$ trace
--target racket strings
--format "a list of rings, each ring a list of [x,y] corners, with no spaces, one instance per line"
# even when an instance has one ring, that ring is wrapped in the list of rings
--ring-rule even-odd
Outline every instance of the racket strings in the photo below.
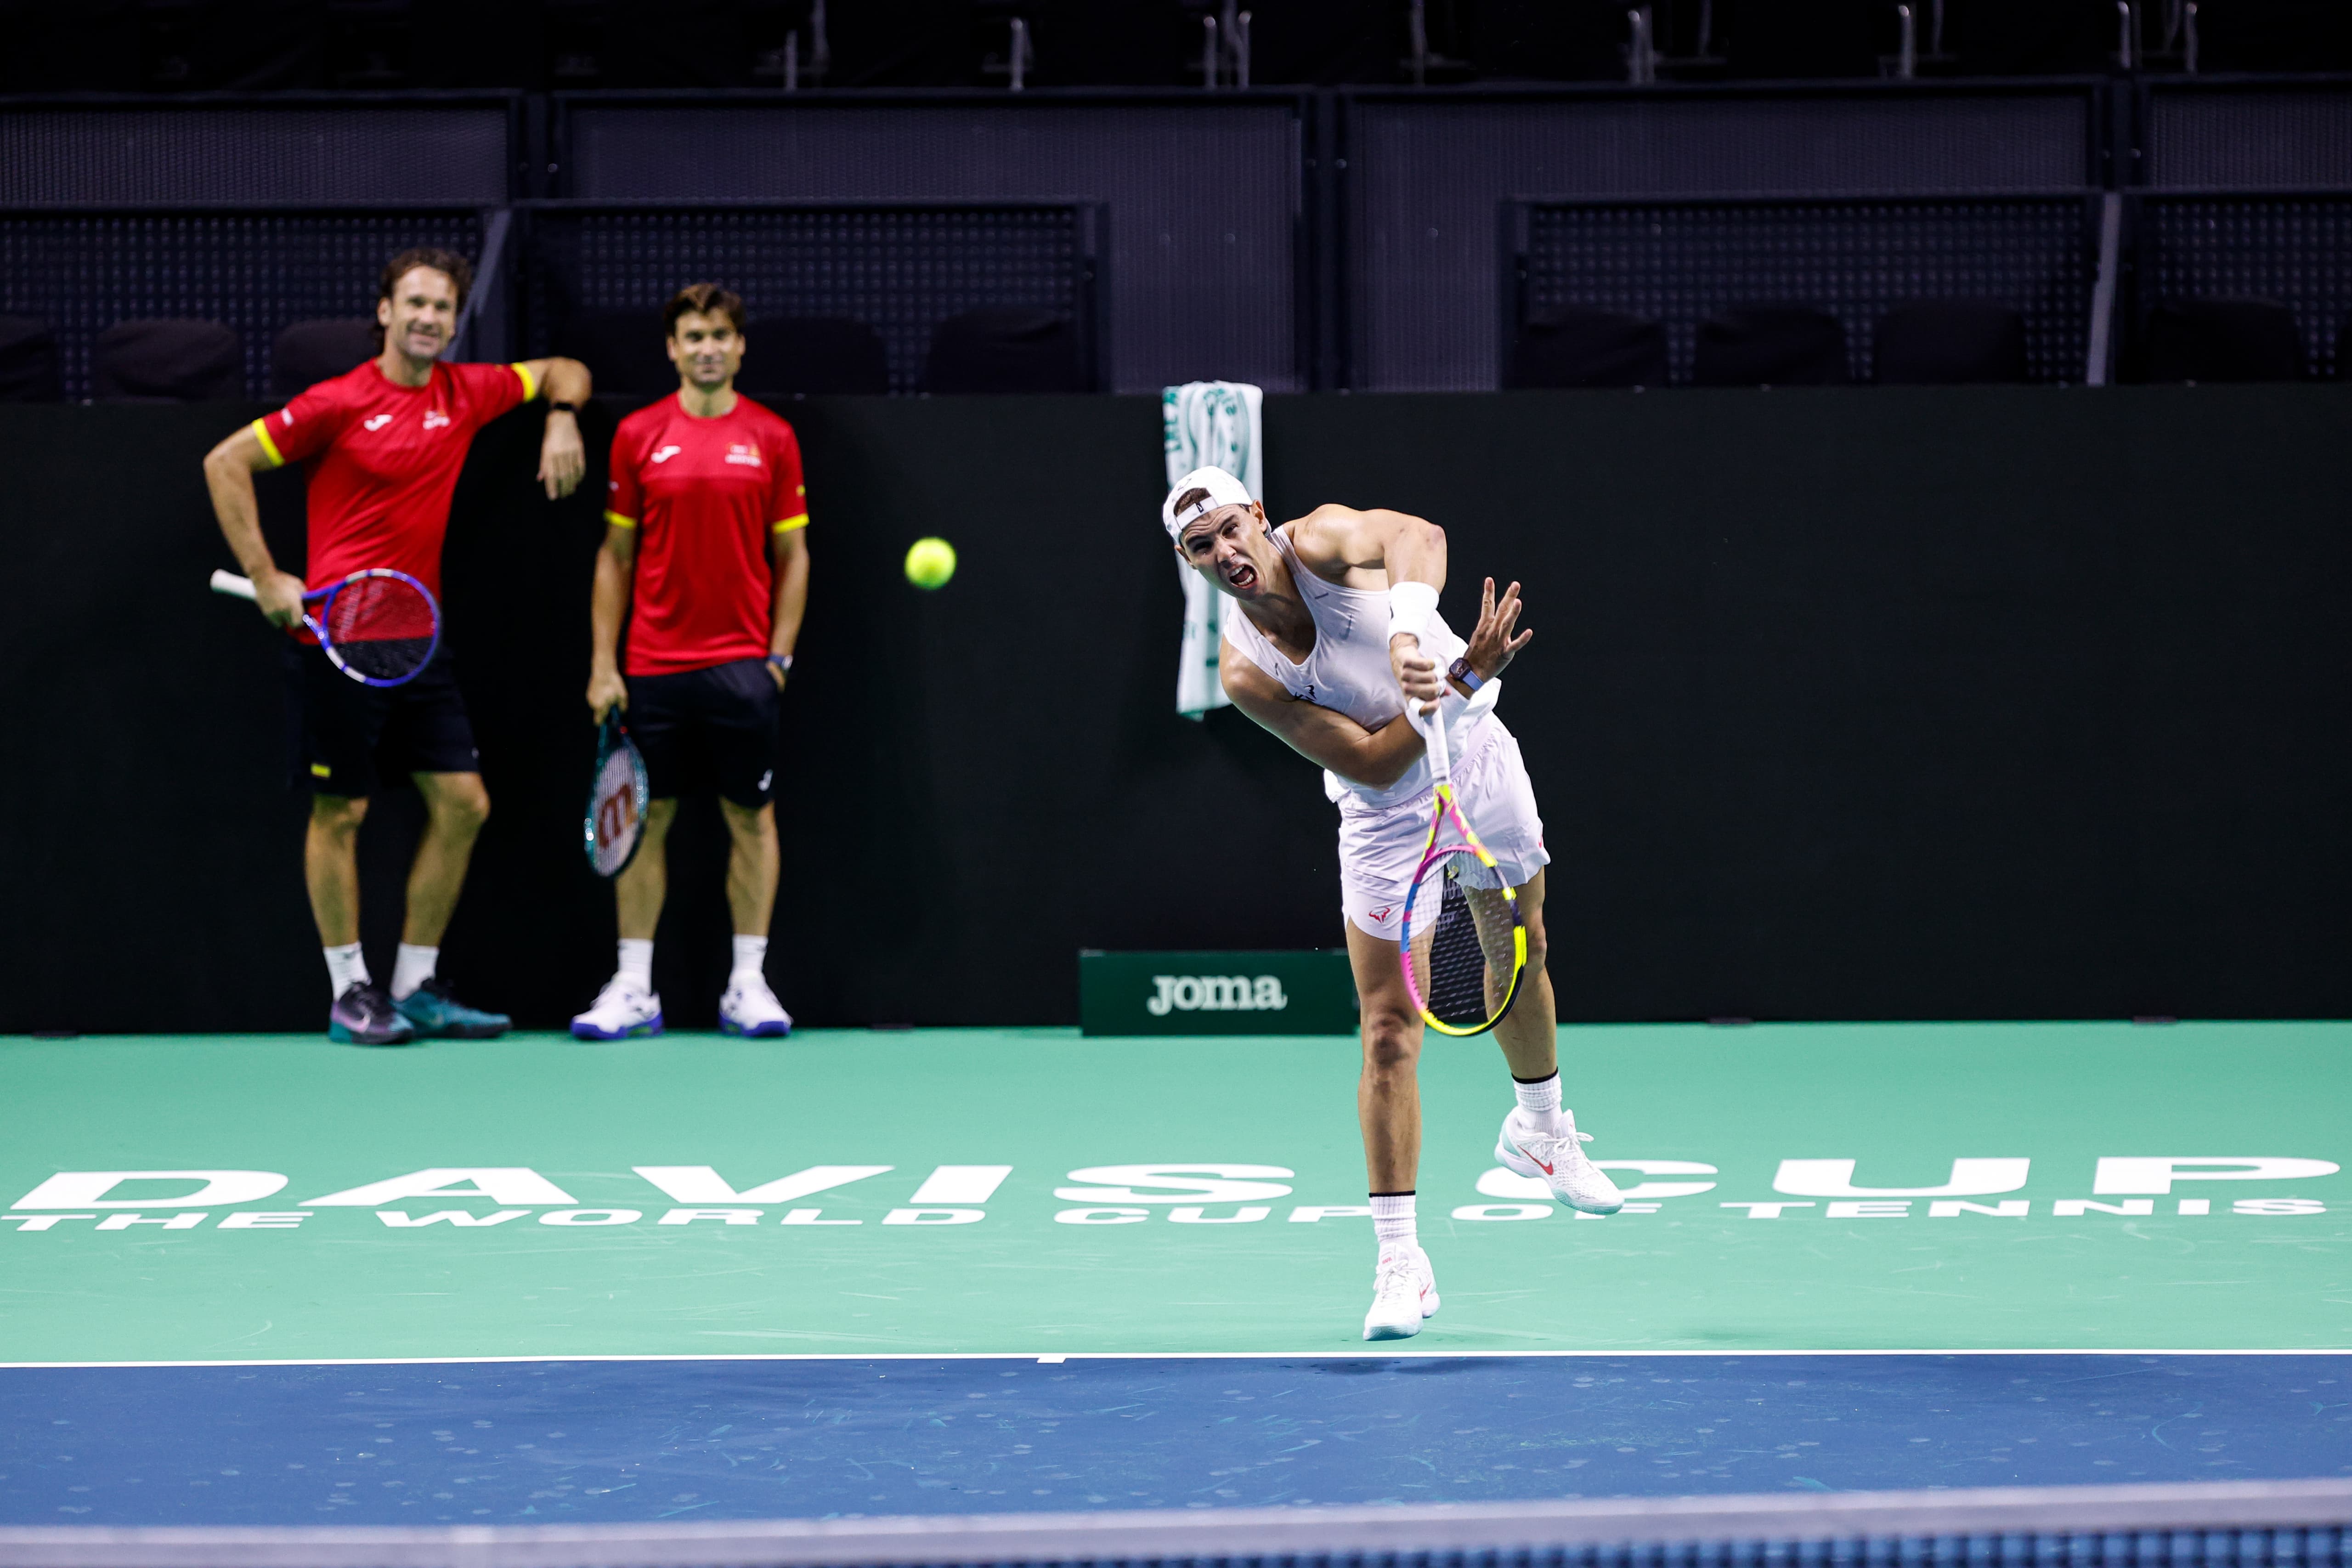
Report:
[[[642,835],[648,789],[641,756],[625,741],[608,742],[598,763],[588,808],[585,847],[592,867],[600,876],[614,877],[628,864]]]
[[[1480,1025],[1497,1016],[1509,994],[1515,966],[1514,907],[1500,886],[1484,886],[1496,880],[1467,849],[1438,857],[1424,867],[1412,896],[1408,946],[1415,988],[1427,1013],[1444,1023],[1465,1026]]]
[[[344,585],[328,601],[324,624],[325,636],[345,665],[363,676],[380,679],[395,679],[415,670],[433,652],[436,628],[433,605],[422,589],[402,577],[362,576]]]

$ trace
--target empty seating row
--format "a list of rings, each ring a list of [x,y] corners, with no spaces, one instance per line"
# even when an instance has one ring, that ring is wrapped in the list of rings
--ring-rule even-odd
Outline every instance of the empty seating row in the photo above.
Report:
[[[921,390],[942,394],[1076,393],[1090,390],[1075,326],[1066,315],[1018,308],[986,308],[948,318],[933,332]],[[234,328],[208,321],[150,320],[118,322],[98,336],[92,363],[93,399],[102,402],[181,402],[242,398],[247,395],[242,344]],[[743,385],[754,397],[887,393],[890,389],[882,340],[868,324],[844,318],[774,318],[750,324]],[[601,392],[654,396],[676,384],[657,311],[583,313],[563,334],[558,350],[589,363]],[[272,344],[271,392],[281,398],[372,358],[382,347],[374,322],[358,318],[294,322]],[[23,317],[0,317],[0,402],[58,401],[62,394],[55,339],[45,322]]]
[[[1063,313],[1024,307],[987,307],[961,312],[940,321],[932,331],[919,390],[940,395],[1079,393],[1091,390],[1076,322]],[[745,327],[748,348],[740,382],[754,397],[817,395],[883,395],[891,390],[884,341],[870,324],[846,318],[782,317],[754,320]],[[660,313],[653,310],[597,310],[576,313],[555,335],[556,351],[587,363],[601,392],[650,396],[676,385],[677,376],[665,353]]]
[[[2149,311],[2137,342],[2128,379],[2156,383],[2295,381],[2314,374],[2301,327],[2289,306],[2265,300],[2219,298],[2164,301]],[[1986,300],[1944,300],[1909,303],[1878,318],[1870,339],[1870,380],[1880,384],[2021,384],[2028,380],[2024,317],[2021,311]],[[1837,316],[1808,306],[1764,303],[1732,308],[1697,322],[1688,384],[1717,387],[1843,384],[1853,379],[1847,334]],[[1507,389],[1664,386],[1671,382],[1666,323],[1616,311],[1570,307],[1541,315],[1521,326],[1504,380]],[[2352,364],[2352,321],[2346,321],[2338,339],[2337,365]]]

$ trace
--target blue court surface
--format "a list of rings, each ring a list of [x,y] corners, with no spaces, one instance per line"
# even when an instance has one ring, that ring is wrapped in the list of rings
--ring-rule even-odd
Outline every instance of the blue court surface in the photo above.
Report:
[[[107,1525],[573,1522],[1441,1501],[2298,1478],[2352,1474],[2352,1361],[2335,1355],[2030,1354],[1373,1358],[784,1359],[16,1368],[0,1371],[0,1523]]]

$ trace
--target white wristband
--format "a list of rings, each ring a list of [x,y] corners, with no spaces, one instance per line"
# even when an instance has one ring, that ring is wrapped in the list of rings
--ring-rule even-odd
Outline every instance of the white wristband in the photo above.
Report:
[[[1390,608],[1389,638],[1410,634],[1418,640],[1424,637],[1428,621],[1437,609],[1439,595],[1434,585],[1417,582],[1406,582],[1394,584],[1388,591]]]

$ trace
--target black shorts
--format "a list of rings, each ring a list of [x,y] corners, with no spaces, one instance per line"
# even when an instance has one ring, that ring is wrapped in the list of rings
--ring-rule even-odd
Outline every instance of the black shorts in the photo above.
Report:
[[[404,784],[412,773],[469,773],[480,770],[475,739],[446,645],[415,678],[395,688],[364,686],[334,668],[317,646],[289,640],[286,655],[292,783],[318,793],[354,798],[373,795],[387,779]]]
[[[652,798],[667,799],[714,784],[724,799],[752,810],[771,803],[778,750],[779,690],[764,659],[744,659],[694,671],[627,678],[628,704],[624,720],[646,764]]]

